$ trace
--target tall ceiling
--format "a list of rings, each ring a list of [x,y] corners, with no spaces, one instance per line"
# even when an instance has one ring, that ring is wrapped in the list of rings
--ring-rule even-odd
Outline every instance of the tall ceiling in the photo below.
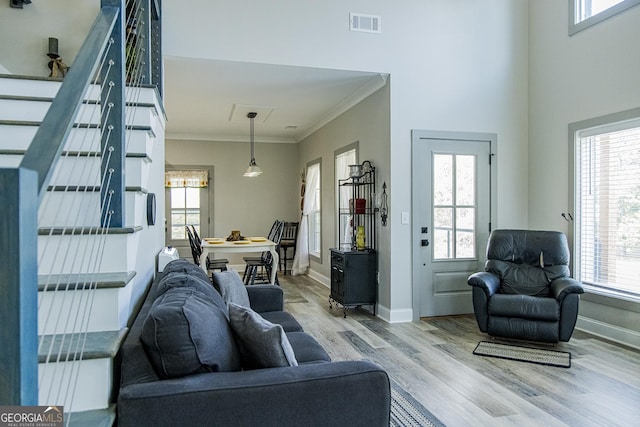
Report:
[[[296,143],[386,84],[386,75],[375,73],[250,63],[171,57],[165,57],[165,100],[167,117],[166,136],[170,139],[189,139],[219,141],[248,141],[249,123],[246,113],[250,111],[258,112],[255,122],[255,141],[269,142]]]

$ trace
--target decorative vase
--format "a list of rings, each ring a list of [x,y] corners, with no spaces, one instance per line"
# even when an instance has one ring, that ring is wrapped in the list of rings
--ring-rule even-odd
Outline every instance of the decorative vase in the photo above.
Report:
[[[356,236],[356,246],[357,250],[364,250],[365,248],[365,227],[363,226],[358,226]]]

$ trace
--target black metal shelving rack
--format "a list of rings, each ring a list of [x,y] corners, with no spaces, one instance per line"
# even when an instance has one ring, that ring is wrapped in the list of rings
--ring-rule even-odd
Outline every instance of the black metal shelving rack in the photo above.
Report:
[[[331,293],[329,299],[330,309],[334,304],[342,306],[345,319],[348,308],[357,307],[365,305],[371,306],[371,311],[375,316],[377,296],[377,263],[376,240],[376,226],[375,221],[377,210],[375,206],[375,170],[370,161],[366,161],[361,164],[359,172],[346,179],[338,180],[338,188],[341,196],[346,191],[349,196],[349,202],[345,204],[345,197],[338,197],[338,207],[339,247],[331,249]],[[365,243],[363,248],[357,249],[356,237],[359,225],[364,227],[365,237]]]

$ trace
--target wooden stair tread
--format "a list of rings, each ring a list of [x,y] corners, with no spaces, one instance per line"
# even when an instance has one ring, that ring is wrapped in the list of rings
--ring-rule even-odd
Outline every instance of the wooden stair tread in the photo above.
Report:
[[[48,291],[80,290],[91,285],[92,288],[103,289],[125,287],[136,275],[136,271],[130,271],[126,272],[91,273],[71,274],[60,274],[38,275],[38,291],[44,291],[46,285]]]
[[[87,411],[67,413],[64,414],[65,425],[71,427],[84,427],[88,426],[97,427],[110,427],[115,424],[116,416],[116,404],[111,404],[108,408]]]
[[[117,354],[128,331],[128,328],[124,328],[118,331],[106,331],[82,333],[74,333],[50,335],[39,336],[38,340],[43,342],[39,347],[38,362],[43,363],[47,362],[48,354],[52,355],[48,363],[77,360],[74,354],[82,351],[82,360],[113,358]],[[84,346],[81,344],[84,340]]]
[[[73,235],[78,236],[102,234],[114,235],[121,234],[132,234],[143,230],[143,226],[105,228],[93,226],[87,226],[85,227],[73,227],[69,228],[51,227],[42,227],[38,229],[38,235]]]
[[[40,126],[41,121],[34,121],[12,120],[0,119],[0,125],[15,126]],[[153,137],[155,138],[155,134],[151,126],[145,125],[128,125],[126,130],[145,131],[151,132]],[[99,128],[100,125],[93,123],[77,123],[73,125],[73,128]]]

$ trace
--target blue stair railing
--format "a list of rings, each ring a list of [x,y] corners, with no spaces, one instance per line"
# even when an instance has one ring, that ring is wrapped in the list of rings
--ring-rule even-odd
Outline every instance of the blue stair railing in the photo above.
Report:
[[[0,376],[0,405],[38,405],[38,209],[47,191],[69,136],[77,122],[78,114],[86,103],[87,89],[99,85],[100,120],[95,126],[100,126],[100,227],[93,232],[100,234],[112,227],[124,227],[125,168],[128,89],[153,84],[162,95],[160,0],[101,0],[101,7],[90,31],[18,168],[0,168],[0,253],[3,259],[0,263],[0,362],[3,372]]]

